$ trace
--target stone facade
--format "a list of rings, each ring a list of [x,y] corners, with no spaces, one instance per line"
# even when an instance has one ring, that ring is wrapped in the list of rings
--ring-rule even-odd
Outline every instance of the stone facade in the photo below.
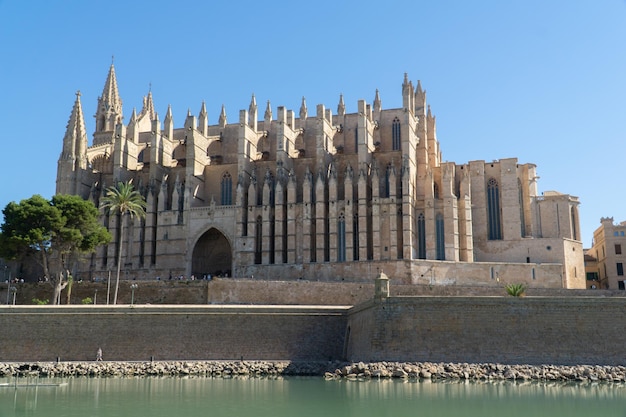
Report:
[[[597,281],[599,288],[608,289],[617,289],[622,290],[626,289],[625,281],[626,249],[626,220],[616,225],[612,218],[601,218],[601,226],[594,231],[594,238],[592,248],[587,250],[588,259],[586,268],[588,273],[596,273]]]
[[[161,123],[149,92],[139,113],[134,110],[127,125],[123,124],[122,102],[112,64],[96,112],[92,146],[88,146],[80,93],[73,107],[58,165],[57,192],[78,194],[98,204],[107,186],[130,179],[146,198],[148,207],[146,220],[131,221],[119,237],[119,219],[102,211],[102,218],[115,240],[82,265],[77,275],[102,276],[115,268],[117,243],[124,238],[123,269],[125,278],[220,275],[281,280],[296,279],[370,281],[379,269],[403,283],[429,282],[435,284],[471,281],[475,285],[501,285],[506,282],[526,282],[529,286],[560,288],[584,288],[585,284],[577,198],[552,191],[538,196],[535,165],[519,163],[515,158],[459,164],[443,161],[434,118],[419,81],[415,88],[406,76],[402,85],[402,108],[383,109],[378,90],[372,104],[359,99],[356,113],[348,113],[341,95],[336,114],[320,103],[310,115],[304,97],[298,115],[282,106],[274,110],[268,102],[261,120],[254,95],[247,110],[240,110],[237,123],[228,123],[224,107],[216,125],[209,125],[204,102],[197,117],[189,112],[181,128],[175,128],[170,107]]]

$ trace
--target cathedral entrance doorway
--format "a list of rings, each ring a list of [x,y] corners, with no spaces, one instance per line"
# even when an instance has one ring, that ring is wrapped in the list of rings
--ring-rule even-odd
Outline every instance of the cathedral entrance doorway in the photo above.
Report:
[[[232,253],[231,246],[227,238],[217,229],[211,228],[198,239],[193,250],[192,261],[192,273],[197,279],[201,279],[209,275],[213,277],[222,276],[232,276],[231,270],[232,266]]]

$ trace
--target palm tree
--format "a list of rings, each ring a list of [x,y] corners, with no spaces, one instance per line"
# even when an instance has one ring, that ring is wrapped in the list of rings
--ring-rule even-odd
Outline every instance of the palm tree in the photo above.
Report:
[[[116,187],[108,187],[106,193],[102,200],[103,207],[109,208],[110,213],[120,213],[120,228],[117,261],[117,270],[116,281],[113,304],[117,304],[117,299],[121,266],[123,235],[124,219],[127,214],[133,217],[143,218],[146,214],[146,202],[139,192],[135,190],[130,180],[127,183],[119,182]]]

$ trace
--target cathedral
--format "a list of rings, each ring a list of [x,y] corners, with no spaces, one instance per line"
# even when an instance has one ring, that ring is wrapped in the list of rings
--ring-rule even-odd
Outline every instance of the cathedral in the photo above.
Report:
[[[123,241],[122,279],[160,279],[220,276],[264,280],[289,280],[369,282],[382,270],[397,284],[501,286],[512,282],[540,288],[586,288],[577,197],[552,191],[538,195],[536,166],[511,157],[494,161],[444,162],[436,132],[436,119],[427,103],[425,89],[403,76],[401,108],[384,109],[378,90],[371,104],[359,99],[356,113],[348,113],[341,95],[335,112],[321,104],[310,110],[304,97],[297,113],[282,106],[273,108],[268,100],[264,110],[259,110],[253,94],[247,110],[240,110],[236,123],[229,122],[223,106],[216,125],[210,123],[204,102],[197,116],[189,112],[181,126],[175,127],[170,107],[161,122],[149,91],[139,112],[134,109],[126,125],[115,70],[112,64],[96,106],[94,139],[89,146],[80,94],[76,94],[58,163],[56,193],[77,194],[99,205],[107,187],[130,180],[147,201],[146,218],[127,219],[120,236],[120,218],[102,209],[101,218],[114,240],[81,262],[75,276],[93,280],[117,269],[117,246]]]

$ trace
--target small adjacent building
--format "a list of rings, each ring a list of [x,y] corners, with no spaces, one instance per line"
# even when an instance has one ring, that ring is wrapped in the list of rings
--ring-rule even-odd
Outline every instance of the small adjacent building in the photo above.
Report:
[[[626,286],[625,282],[626,278],[625,272],[626,260],[626,221],[616,224],[613,217],[601,218],[601,226],[594,231],[594,235],[592,248],[586,251],[589,257],[589,262],[585,256],[587,279],[587,283],[591,282],[590,278],[596,277],[599,287],[603,289],[614,289],[625,290]]]

